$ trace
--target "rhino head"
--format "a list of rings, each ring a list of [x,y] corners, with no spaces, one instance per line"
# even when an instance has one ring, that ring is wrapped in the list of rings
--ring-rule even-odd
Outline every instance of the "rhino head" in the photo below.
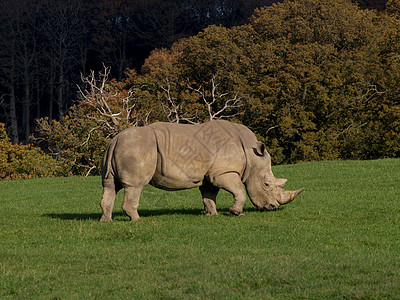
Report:
[[[249,175],[245,183],[250,200],[260,211],[270,211],[277,210],[280,206],[288,203],[294,200],[305,188],[293,191],[290,191],[283,189],[284,184],[286,183],[287,179],[283,179],[275,178],[271,169],[271,158],[268,152],[267,152],[263,143],[257,141],[257,147],[253,149],[254,155],[252,155]]]

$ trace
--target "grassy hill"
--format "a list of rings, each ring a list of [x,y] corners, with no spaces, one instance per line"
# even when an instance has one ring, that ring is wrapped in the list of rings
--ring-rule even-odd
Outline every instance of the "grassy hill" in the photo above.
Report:
[[[274,167],[275,176],[289,178],[287,188],[293,189],[305,186],[306,190],[293,202],[275,212],[260,213],[247,201],[244,218],[231,216],[227,210],[233,201],[230,194],[223,192],[216,201],[220,216],[208,217],[202,214],[202,203],[199,190],[167,192],[148,187],[143,191],[139,211],[145,222],[131,223],[121,210],[122,193],[118,194],[113,223],[98,223],[101,213],[99,202],[102,194],[100,178],[57,178],[0,182],[0,298],[80,299],[84,298],[129,299],[205,299],[308,299],[351,298],[359,299],[400,298],[400,159],[387,159],[372,161],[346,161],[307,163]]]

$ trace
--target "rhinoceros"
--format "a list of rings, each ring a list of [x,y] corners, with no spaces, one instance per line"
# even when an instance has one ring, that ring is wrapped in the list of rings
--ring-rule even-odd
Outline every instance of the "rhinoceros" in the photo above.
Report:
[[[295,199],[304,188],[294,191],[287,191],[282,188],[288,179],[279,179],[274,176],[271,169],[271,158],[265,147],[248,128],[242,125],[222,120],[214,120],[206,123],[194,125],[158,122],[142,127],[134,127],[121,132],[110,141],[105,152],[102,164],[102,176],[103,194],[101,202],[102,214],[100,221],[111,221],[115,195],[120,189],[124,189],[123,209],[133,222],[141,220],[137,211],[141,192],[144,186],[148,184],[164,190],[179,190],[199,187],[203,200],[206,215],[217,215],[216,198],[219,190],[223,189],[231,193],[234,198],[234,203],[228,210],[235,215],[243,215],[243,208],[246,201],[246,189],[251,202],[261,211],[273,211]]]

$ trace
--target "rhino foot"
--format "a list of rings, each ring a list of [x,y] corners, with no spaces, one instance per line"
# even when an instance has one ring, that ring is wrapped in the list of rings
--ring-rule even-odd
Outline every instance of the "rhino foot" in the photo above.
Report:
[[[219,213],[217,212],[209,212],[205,211],[205,215],[208,216],[212,216],[219,215]]]
[[[232,207],[229,208],[230,213],[234,214],[232,215],[240,216],[244,216],[244,214],[242,210],[238,210]]]
[[[112,219],[108,217],[107,217],[104,215],[102,215],[101,219],[100,217],[100,222],[112,222]]]

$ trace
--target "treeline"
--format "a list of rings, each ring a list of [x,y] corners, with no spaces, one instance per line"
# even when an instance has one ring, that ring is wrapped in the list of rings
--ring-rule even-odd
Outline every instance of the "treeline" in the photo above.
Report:
[[[221,24],[228,27],[243,24],[257,7],[272,4],[271,0],[222,0],[214,1],[206,0],[196,1],[192,0],[176,1],[152,0],[107,0],[93,1],[73,0],[69,1],[57,0],[1,0],[0,8],[0,121],[5,122],[13,143],[20,141],[27,142],[32,129],[33,120],[45,116],[60,121],[76,98],[77,84],[81,83],[80,74],[87,75],[90,70],[101,70],[102,63],[112,67],[112,76],[121,80],[126,68],[139,68],[152,49],[169,46],[179,38],[191,36],[211,24]]]
[[[144,62],[140,74],[133,69],[126,69],[122,79],[113,79],[107,66],[99,73],[94,72],[84,77],[84,85],[78,93],[78,101],[61,121],[41,119],[35,142],[58,160],[63,174],[99,174],[101,157],[108,140],[124,128],[159,121],[196,123],[218,118],[225,118],[242,123],[254,131],[260,140],[264,141],[275,163],[288,163],[313,160],[342,159],[369,159],[400,156],[400,0],[389,0],[385,12],[365,10],[348,0],[303,0],[282,2],[273,6],[257,9],[247,24],[229,28],[225,26],[210,26],[193,37],[180,39],[170,47],[154,50]]]

